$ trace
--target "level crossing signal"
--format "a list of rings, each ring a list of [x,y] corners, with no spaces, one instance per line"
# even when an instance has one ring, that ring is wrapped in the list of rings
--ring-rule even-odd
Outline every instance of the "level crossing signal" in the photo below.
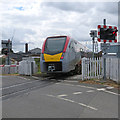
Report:
[[[116,44],[117,40],[117,30],[118,32],[117,27],[113,26],[99,25],[98,26],[98,41],[101,42],[105,42],[103,43],[108,42],[115,42]]]
[[[2,50],[2,54],[8,55],[8,49],[7,48],[3,48]]]

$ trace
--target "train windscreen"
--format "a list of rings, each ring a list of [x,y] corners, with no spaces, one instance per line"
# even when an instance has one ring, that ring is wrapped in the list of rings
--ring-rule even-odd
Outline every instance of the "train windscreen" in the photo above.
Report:
[[[45,45],[45,51],[43,52],[50,54],[54,54],[62,52],[64,48],[66,40],[66,37],[55,37],[53,38],[48,38]]]

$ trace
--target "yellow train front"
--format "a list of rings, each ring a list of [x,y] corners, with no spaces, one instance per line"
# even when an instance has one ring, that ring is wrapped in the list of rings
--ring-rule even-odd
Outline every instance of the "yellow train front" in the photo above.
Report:
[[[78,65],[80,62],[81,57],[80,50],[83,48],[81,48],[79,43],[68,36],[54,36],[52,37],[48,37],[44,42],[42,48],[42,52],[41,56],[40,63],[41,72],[48,73],[63,73],[70,72],[70,71],[75,69]]]

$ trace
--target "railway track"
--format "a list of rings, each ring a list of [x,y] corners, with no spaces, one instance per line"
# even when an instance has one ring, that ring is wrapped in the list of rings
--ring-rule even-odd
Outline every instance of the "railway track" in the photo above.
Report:
[[[0,87],[0,91],[2,94],[0,96],[0,100],[8,99],[9,98],[15,95],[15,96],[23,93],[30,92],[32,90],[38,89],[39,87],[39,89],[55,83],[55,81],[53,82],[54,81],[44,80],[46,81],[40,80],[31,80],[24,82],[8,86],[1,88]]]
[[[63,81],[72,76],[73,75],[67,74],[60,74],[54,75],[56,74],[52,75],[54,74],[42,74],[41,76],[37,75],[36,76],[32,76],[32,77],[30,80],[29,77],[26,76],[22,77],[24,76],[19,76],[18,79],[21,78],[19,79],[24,79],[24,82],[16,83],[11,84],[13,85],[7,85],[1,88],[0,87],[0,91],[2,94],[0,96],[0,100],[3,100],[11,97],[15,95],[18,95],[23,93],[30,92],[32,90],[37,89],[48,86],[49,85],[54,84],[54,83]],[[4,77],[3,79],[5,79]],[[4,83],[4,80],[3,81]]]

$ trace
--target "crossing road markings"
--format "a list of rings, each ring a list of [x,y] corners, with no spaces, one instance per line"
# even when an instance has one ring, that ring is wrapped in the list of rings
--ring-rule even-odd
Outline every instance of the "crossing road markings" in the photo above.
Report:
[[[40,78],[38,77],[32,76],[33,78],[38,79]]]
[[[76,94],[81,94],[83,92],[74,92],[73,94],[78,95]]]
[[[99,88],[96,90],[101,91],[105,91],[105,88]]]
[[[90,92],[88,93],[93,92],[94,92],[94,90],[90,90],[85,92]]]
[[[29,79],[24,77],[16,76],[19,77],[21,79],[27,80],[31,80]]]
[[[87,86],[80,85],[77,85],[75,86],[81,87],[93,89],[97,89],[96,88]]]
[[[63,98],[58,98],[69,102],[75,103],[75,101],[69,99]]]
[[[107,87],[105,88],[107,89],[113,89],[115,87],[109,87],[111,86]]]
[[[120,95],[120,94],[115,93],[110,91],[105,90],[104,92],[109,93],[114,95],[118,95],[116,96]]]
[[[61,85],[66,85],[71,86],[75,86],[77,85],[68,84],[64,83],[66,84],[60,83],[56,83],[54,84]]]
[[[96,90],[101,91],[108,93],[115,95],[118,95],[116,96],[120,95],[120,94],[109,91],[108,92],[105,88],[101,88]]]
[[[64,85],[75,86],[80,87],[92,89],[99,91],[101,91],[115,95],[120,95],[120,94],[115,93],[110,91],[108,91],[104,88],[97,88],[86,86],[81,85],[77,85],[65,84],[61,83],[57,83],[55,84]]]
[[[84,107],[86,107],[90,109],[95,110],[97,111],[98,109],[94,107],[87,105],[83,103],[76,102],[72,100],[60,97],[59,97],[52,95],[47,94],[47,96],[52,97],[63,100],[69,102],[74,103],[80,105]]]
[[[57,95],[57,97],[64,97],[68,95],[65,94],[61,94],[63,95]]]

